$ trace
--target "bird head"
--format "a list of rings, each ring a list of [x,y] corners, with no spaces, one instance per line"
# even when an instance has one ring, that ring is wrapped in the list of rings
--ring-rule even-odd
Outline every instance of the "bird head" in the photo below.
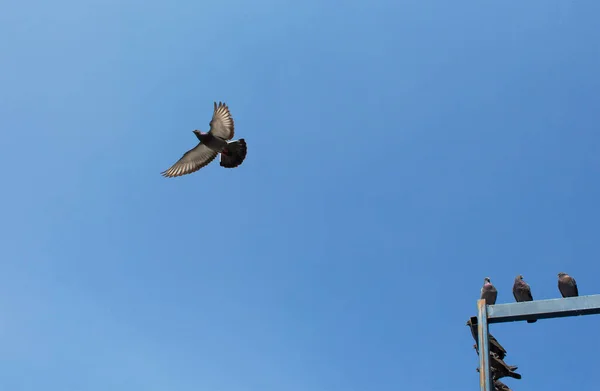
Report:
[[[194,130],[193,132],[200,141],[202,142],[206,135],[206,133],[203,133],[199,130]]]
[[[484,284],[487,283],[491,283],[491,281],[489,277],[485,277],[484,280]]]
[[[558,274],[558,278],[563,278],[561,277],[567,276],[567,273],[563,272],[559,272]]]
[[[517,275],[516,278],[516,280],[523,280],[523,276],[521,275]]]

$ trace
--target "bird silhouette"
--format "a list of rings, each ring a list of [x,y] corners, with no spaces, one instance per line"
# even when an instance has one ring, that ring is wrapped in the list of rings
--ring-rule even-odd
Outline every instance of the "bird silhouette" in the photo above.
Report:
[[[234,168],[242,164],[246,157],[247,151],[247,146],[244,139],[240,139],[236,141],[230,141],[234,136],[234,121],[226,104],[214,102],[214,109],[213,116],[210,122],[210,128],[208,132],[204,133],[198,130],[192,131],[200,141],[196,147],[186,152],[174,165],[160,174],[166,177],[175,177],[192,173],[201,169],[210,163],[220,154],[220,166],[227,168]]]

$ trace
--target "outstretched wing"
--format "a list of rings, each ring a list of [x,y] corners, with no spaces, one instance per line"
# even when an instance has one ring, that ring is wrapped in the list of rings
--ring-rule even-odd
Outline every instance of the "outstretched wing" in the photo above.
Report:
[[[218,153],[208,148],[206,145],[199,143],[196,147],[188,151],[171,167],[167,170],[161,173],[164,177],[175,177],[192,173],[202,168],[214,160]]]
[[[210,128],[209,133],[215,136],[225,140],[231,140],[234,136],[234,121],[230,113],[228,106],[224,103],[219,102],[218,106],[214,101],[214,109],[213,116],[210,122]]]

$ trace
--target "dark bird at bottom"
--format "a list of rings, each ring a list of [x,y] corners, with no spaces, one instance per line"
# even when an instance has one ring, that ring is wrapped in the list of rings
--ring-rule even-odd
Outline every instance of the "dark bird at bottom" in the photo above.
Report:
[[[563,298],[570,297],[578,297],[578,289],[577,284],[574,278],[563,272],[559,272],[558,275],[558,287],[561,294]]]
[[[533,299],[530,287],[524,280],[522,275],[517,275],[514,281],[513,290],[513,295],[516,301],[519,302],[533,301]],[[526,323],[533,323],[537,321],[536,319],[529,319]]]
[[[242,164],[246,157],[247,151],[247,146],[245,140],[241,139],[234,141],[230,141],[234,136],[234,121],[228,107],[225,103],[218,103],[214,102],[214,109],[213,116],[209,124],[210,128],[208,132],[204,133],[198,130],[192,131],[200,141],[196,147],[186,152],[173,166],[161,173],[164,177],[176,177],[192,173],[201,169],[210,163],[220,154],[220,166],[227,168],[235,168]]]
[[[494,383],[494,390],[497,391],[512,391],[508,386],[499,380],[496,380]]]

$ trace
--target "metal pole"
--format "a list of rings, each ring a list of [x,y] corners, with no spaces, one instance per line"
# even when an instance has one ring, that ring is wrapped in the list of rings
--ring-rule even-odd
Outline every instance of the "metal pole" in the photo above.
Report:
[[[488,325],[487,308],[485,300],[483,299],[477,301],[478,311],[478,337],[479,345],[480,383],[481,391],[492,391],[491,374],[489,364],[489,356],[490,358],[488,333],[489,333]]]

